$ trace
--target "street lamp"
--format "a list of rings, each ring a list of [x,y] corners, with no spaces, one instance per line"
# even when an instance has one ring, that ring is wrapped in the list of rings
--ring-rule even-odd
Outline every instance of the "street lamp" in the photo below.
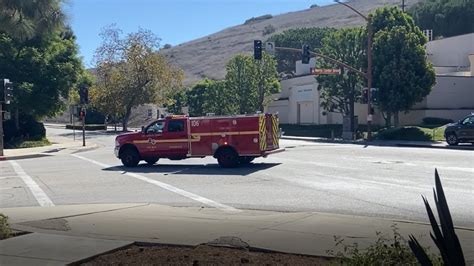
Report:
[[[371,18],[370,16],[366,16],[361,13],[357,10],[349,5],[339,0],[333,0],[337,3],[345,6],[353,11],[367,21],[368,39],[367,58],[368,62],[367,67],[367,72],[365,76],[367,80],[368,94],[368,105],[367,128],[368,134],[366,139],[371,140],[371,126],[373,117],[372,116],[372,107],[370,99],[371,99],[372,77],[372,40],[373,36]],[[351,123],[353,126],[353,119],[354,113],[352,113]]]

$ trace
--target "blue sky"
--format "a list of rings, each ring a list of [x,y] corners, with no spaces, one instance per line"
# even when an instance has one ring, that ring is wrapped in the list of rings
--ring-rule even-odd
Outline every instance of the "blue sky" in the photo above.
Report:
[[[76,35],[80,49],[80,53],[84,60],[86,67],[92,67],[92,59],[94,51],[100,44],[99,33],[103,27],[114,23],[126,33],[135,31],[140,27],[150,30],[162,39],[161,44],[170,44],[175,45],[201,37],[235,25],[242,24],[246,19],[256,16],[267,14],[275,15],[292,11],[306,9],[313,4],[325,5],[334,2],[330,0],[68,0],[65,5],[64,9],[68,16],[73,29]]]

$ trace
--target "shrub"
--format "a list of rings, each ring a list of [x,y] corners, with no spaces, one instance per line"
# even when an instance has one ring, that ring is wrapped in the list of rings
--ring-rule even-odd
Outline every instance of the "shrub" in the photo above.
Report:
[[[311,8],[316,8],[320,6],[318,4],[314,4],[309,7]]]
[[[280,128],[281,127],[285,135],[292,136],[318,137],[331,138],[333,132],[334,137],[338,138],[342,136],[342,125],[335,124],[321,125],[302,125],[284,124],[280,124]]]
[[[5,239],[11,236],[11,232],[12,233],[8,223],[8,217],[0,213],[0,240]]]
[[[268,14],[261,16],[257,17],[253,17],[245,21],[244,25],[245,25],[258,22],[261,21],[273,18],[274,17],[270,14]]]
[[[336,243],[336,248],[342,247],[342,251],[335,252],[334,250],[327,250],[328,255],[337,257],[340,261],[342,265],[418,265],[416,256],[411,251],[407,240],[402,237],[398,230],[396,224],[392,225],[393,236],[382,235],[380,232],[376,232],[377,240],[376,242],[365,249],[360,249],[357,243],[351,244],[345,244],[342,238],[335,236],[334,239]],[[434,255],[430,255],[433,261],[439,261],[439,257]],[[427,248],[423,248],[426,253]]]
[[[423,124],[426,125],[443,125],[451,123],[453,123],[453,120],[449,119],[434,117],[427,117],[423,118]]]
[[[98,130],[106,130],[106,126],[103,124],[86,124],[85,126],[85,130],[91,131]],[[82,125],[76,125],[74,126],[70,124],[68,124],[67,126],[66,124],[66,129],[69,129],[82,130]]]
[[[88,124],[103,124],[105,121],[105,115],[104,115],[100,112],[94,109],[88,109],[86,114],[86,118],[85,123]]]
[[[378,139],[383,140],[395,140],[418,141],[431,141],[433,137],[429,134],[428,134],[419,128],[417,127],[404,127],[400,128],[395,128],[385,129],[381,131],[378,132],[377,137]]]
[[[48,146],[52,144],[45,138],[44,138],[40,140],[25,140],[18,138],[14,138],[9,141],[5,146],[6,149],[15,149],[28,148],[39,147]]]
[[[170,44],[165,44],[163,47],[163,49],[168,49],[172,48],[172,45]]]
[[[19,122],[19,131],[15,127],[15,122],[13,119],[9,120],[4,123],[4,139],[6,143],[15,140],[41,140],[46,137],[46,132],[45,128],[43,124],[37,121],[31,116],[24,115],[20,115]]]
[[[270,25],[265,26],[265,27],[263,31],[263,35],[268,35],[274,33],[276,30],[274,26],[270,24]]]

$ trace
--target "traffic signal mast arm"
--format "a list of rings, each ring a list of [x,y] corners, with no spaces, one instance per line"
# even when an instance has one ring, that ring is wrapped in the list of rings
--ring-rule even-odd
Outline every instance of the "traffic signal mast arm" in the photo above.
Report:
[[[311,55],[319,56],[340,66],[348,69],[364,77],[365,78],[367,78],[367,74],[346,64],[330,57],[323,54],[318,53],[310,51]],[[301,53],[301,49],[292,48],[282,47],[275,47],[275,50],[288,51]]]

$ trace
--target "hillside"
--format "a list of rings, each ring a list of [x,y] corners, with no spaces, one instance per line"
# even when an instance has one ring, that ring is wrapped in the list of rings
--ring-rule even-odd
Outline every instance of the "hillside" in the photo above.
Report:
[[[170,62],[184,69],[186,76],[185,83],[188,85],[206,77],[214,79],[223,79],[225,75],[225,65],[232,56],[239,53],[252,53],[253,49],[253,40],[258,39],[265,40],[272,35],[263,35],[264,28],[269,25],[273,26],[276,30],[273,34],[282,32],[288,29],[310,27],[347,27],[361,25],[365,24],[365,21],[348,8],[338,4],[326,6],[311,8],[305,10],[278,15],[271,18],[244,24],[228,28],[221,31],[162,51],[168,58]],[[352,0],[349,4],[364,14],[366,14],[379,7],[387,5],[400,5],[402,0]],[[406,0],[406,5],[410,6],[420,0]]]

